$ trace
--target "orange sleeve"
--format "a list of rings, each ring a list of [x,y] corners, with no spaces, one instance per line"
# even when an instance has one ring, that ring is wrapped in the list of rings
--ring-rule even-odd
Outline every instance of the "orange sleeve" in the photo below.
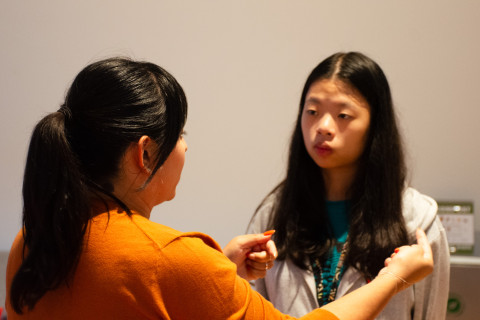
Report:
[[[274,308],[272,304],[251,288],[249,283],[236,275],[236,265],[233,263],[218,250],[206,244],[209,240],[196,237],[180,237],[162,249],[160,255],[158,295],[162,297],[163,306],[171,319],[227,319],[231,320],[238,319],[295,319],[287,315],[284,315]],[[300,319],[306,319],[339,320],[328,311],[318,309]]]
[[[12,314],[9,318],[13,318],[14,311],[13,310],[10,303],[10,289],[13,279],[23,260],[23,233],[21,229],[17,234],[14,240],[10,251],[7,264],[6,277],[6,291],[5,308],[8,315]]]

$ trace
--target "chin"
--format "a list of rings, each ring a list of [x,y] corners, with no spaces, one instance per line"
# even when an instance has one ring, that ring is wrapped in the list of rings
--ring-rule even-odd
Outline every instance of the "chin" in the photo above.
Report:
[[[175,191],[168,197],[167,198],[165,201],[170,201],[174,199],[176,195],[176,192]]]

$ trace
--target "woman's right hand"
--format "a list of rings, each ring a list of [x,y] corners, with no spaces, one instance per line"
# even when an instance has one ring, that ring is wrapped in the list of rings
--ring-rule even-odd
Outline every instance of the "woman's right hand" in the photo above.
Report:
[[[385,276],[387,275],[396,277],[401,285],[399,291],[408,287],[412,284],[421,280],[432,272],[434,266],[431,247],[424,231],[417,229],[416,234],[417,240],[417,244],[409,246],[402,246],[390,257],[385,260],[385,267],[379,272],[379,276]]]

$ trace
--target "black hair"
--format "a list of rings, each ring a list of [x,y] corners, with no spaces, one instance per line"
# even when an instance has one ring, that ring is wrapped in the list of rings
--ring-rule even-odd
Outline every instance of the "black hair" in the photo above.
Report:
[[[366,278],[373,278],[383,266],[384,261],[395,248],[408,243],[408,237],[402,213],[402,196],[405,185],[406,173],[402,142],[396,121],[390,89],[386,78],[382,70],[373,60],[358,52],[335,53],[323,61],[309,74],[304,86],[300,102],[297,121],[291,139],[286,177],[271,193],[278,195],[270,216],[269,227],[276,230],[275,239],[279,252],[279,259],[289,258],[302,269],[307,269],[309,258],[318,259],[324,258],[333,244],[333,235],[326,212],[326,192],[322,172],[306,151],[302,133],[301,119],[307,93],[312,83],[324,79],[338,80],[353,87],[365,98],[370,107],[370,126],[364,150],[360,158],[360,163],[348,195],[351,202],[350,223],[348,234],[348,244],[345,265],[357,268]]]
[[[26,307],[32,309],[40,298],[48,291],[67,284],[78,263],[91,212],[92,200],[109,197],[131,215],[130,209],[113,195],[112,181],[116,176],[121,158],[128,147],[145,135],[157,143],[156,165],[147,183],[171,153],[181,135],[187,116],[187,102],[183,90],[174,77],[161,67],[148,62],[138,62],[124,57],[115,57],[92,63],[83,69],[75,78],[60,109],[44,117],[36,126],[33,132],[28,152],[23,184],[23,232],[24,244],[23,261],[11,284],[11,305],[18,314]]]

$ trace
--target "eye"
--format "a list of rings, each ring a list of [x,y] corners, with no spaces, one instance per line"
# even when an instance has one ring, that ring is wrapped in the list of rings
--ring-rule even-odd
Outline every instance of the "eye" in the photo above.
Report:
[[[351,117],[351,116],[345,113],[340,113],[338,116],[339,118],[344,119],[350,119]]]
[[[313,115],[311,116],[317,115],[317,111],[313,109],[306,109],[305,112],[307,115]]]

